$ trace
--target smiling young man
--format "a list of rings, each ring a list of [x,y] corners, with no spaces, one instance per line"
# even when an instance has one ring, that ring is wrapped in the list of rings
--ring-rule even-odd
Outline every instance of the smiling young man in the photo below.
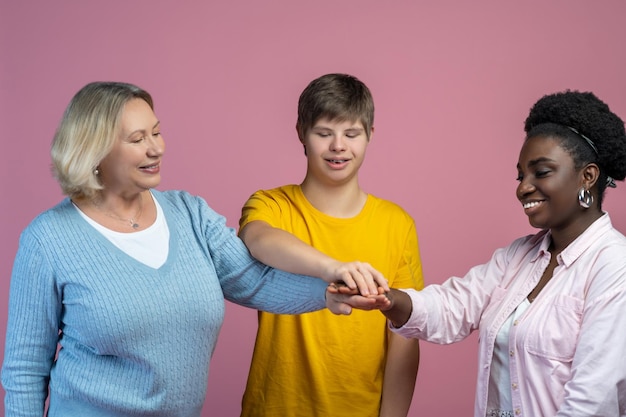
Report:
[[[366,193],[359,185],[358,174],[373,132],[374,105],[369,89],[355,77],[343,74],[327,74],[311,82],[300,96],[296,129],[307,159],[307,173],[302,183],[256,192],[244,206],[240,223],[240,235],[253,255],[266,264],[289,271],[323,276],[338,261],[363,260],[385,276],[390,287],[422,289],[423,281],[416,231],[412,218],[398,205]],[[419,361],[419,346],[415,340],[408,340],[388,332],[384,316],[355,310],[349,317],[337,317],[323,312],[292,316],[259,313],[259,327],[249,376],[242,404],[242,416],[331,416],[335,417],[406,416],[411,402]]]

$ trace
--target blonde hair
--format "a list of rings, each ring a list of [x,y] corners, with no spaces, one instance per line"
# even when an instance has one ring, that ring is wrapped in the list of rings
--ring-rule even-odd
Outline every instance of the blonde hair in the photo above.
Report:
[[[118,137],[121,114],[127,101],[137,98],[145,100],[153,110],[153,100],[148,92],[132,84],[113,82],[93,82],[85,86],[75,94],[65,111],[52,143],[51,152],[53,174],[59,183],[64,194],[73,198],[94,197],[103,187],[98,179],[96,170],[101,161],[110,153]]]

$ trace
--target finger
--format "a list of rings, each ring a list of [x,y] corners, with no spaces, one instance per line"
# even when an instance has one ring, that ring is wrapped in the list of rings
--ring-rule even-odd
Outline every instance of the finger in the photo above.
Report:
[[[352,295],[359,295],[360,293],[358,289],[350,289],[349,287],[345,286],[337,286],[336,288],[339,294]]]
[[[332,283],[327,286],[327,291],[332,294],[339,294],[339,290],[335,284],[336,283]]]
[[[352,311],[352,307],[349,304],[345,303],[333,298],[327,305],[328,309],[334,314],[339,315],[350,315]],[[340,296],[335,296],[338,297],[342,297]]]
[[[376,294],[378,286],[374,279],[374,277],[368,268],[364,265],[357,267],[355,274],[355,280],[357,284],[362,295]]]
[[[389,291],[388,281],[383,274],[374,268],[368,263],[354,262],[353,278],[357,285],[362,295],[377,294],[378,287],[382,287],[385,291]]]
[[[377,283],[379,287],[382,287],[385,291],[386,292],[390,291],[390,290],[387,279],[385,278],[383,274],[378,271],[374,269],[372,269],[373,276],[373,280]]]
[[[350,305],[343,303],[342,303],[338,305],[342,315],[350,315],[352,311],[352,307]]]
[[[384,311],[390,308],[393,302],[389,299],[388,294],[388,293],[384,293],[382,294],[377,296],[371,297],[369,297],[375,299],[375,303],[374,308]]]
[[[379,296],[374,296],[364,297],[360,295],[351,295],[346,301],[351,307],[364,310],[371,310],[377,308],[377,304],[381,303],[381,300],[373,297],[381,297]]]
[[[389,309],[391,305],[391,302],[387,296],[387,293],[382,293],[384,294],[365,297],[355,298],[359,296],[353,296],[354,298],[350,300],[349,304],[353,306],[351,307],[367,310],[371,310],[375,309],[384,310]]]
[[[344,271],[340,274],[341,278],[341,283],[342,283],[346,286],[351,289],[360,289],[357,283],[354,279],[352,275],[349,271]]]

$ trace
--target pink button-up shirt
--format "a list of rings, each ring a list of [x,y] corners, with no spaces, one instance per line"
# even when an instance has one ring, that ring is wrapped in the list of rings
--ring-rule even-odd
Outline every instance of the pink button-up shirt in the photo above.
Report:
[[[552,278],[531,305],[512,325],[509,340],[510,373],[513,409],[516,416],[540,417],[607,416],[626,416],[626,237],[613,228],[608,214],[604,214],[557,256],[558,263]],[[537,284],[550,259],[550,232],[543,231],[535,235],[518,239],[507,247],[496,250],[488,263],[472,268],[464,278],[454,277],[439,285],[430,285],[420,292],[405,290],[412,297],[413,309],[410,319],[403,327],[392,330],[407,337],[413,337],[437,343],[447,344],[462,340],[474,330],[479,329],[479,360],[474,417],[485,417],[490,373],[495,339],[500,327]]]

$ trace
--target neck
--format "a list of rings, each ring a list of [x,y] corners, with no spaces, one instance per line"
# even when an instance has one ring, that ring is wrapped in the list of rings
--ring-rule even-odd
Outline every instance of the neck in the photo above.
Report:
[[[328,215],[339,218],[348,218],[353,217],[359,214],[363,208],[367,199],[367,195],[359,186],[357,182],[350,183],[334,186],[323,185],[314,183],[306,180],[300,185],[304,195],[311,204],[320,211]]]
[[[126,224],[134,229],[138,229],[140,226],[138,223],[142,215],[144,206],[143,199],[143,193],[140,193],[129,198],[128,197],[108,195],[108,196],[101,194],[92,200],[92,203],[96,210],[109,217],[117,220]]]
[[[573,223],[561,228],[551,228],[551,234],[552,242],[550,252],[557,255],[577,238],[592,224],[601,217],[603,213],[590,207],[585,213],[585,215],[579,217],[576,222]]]

